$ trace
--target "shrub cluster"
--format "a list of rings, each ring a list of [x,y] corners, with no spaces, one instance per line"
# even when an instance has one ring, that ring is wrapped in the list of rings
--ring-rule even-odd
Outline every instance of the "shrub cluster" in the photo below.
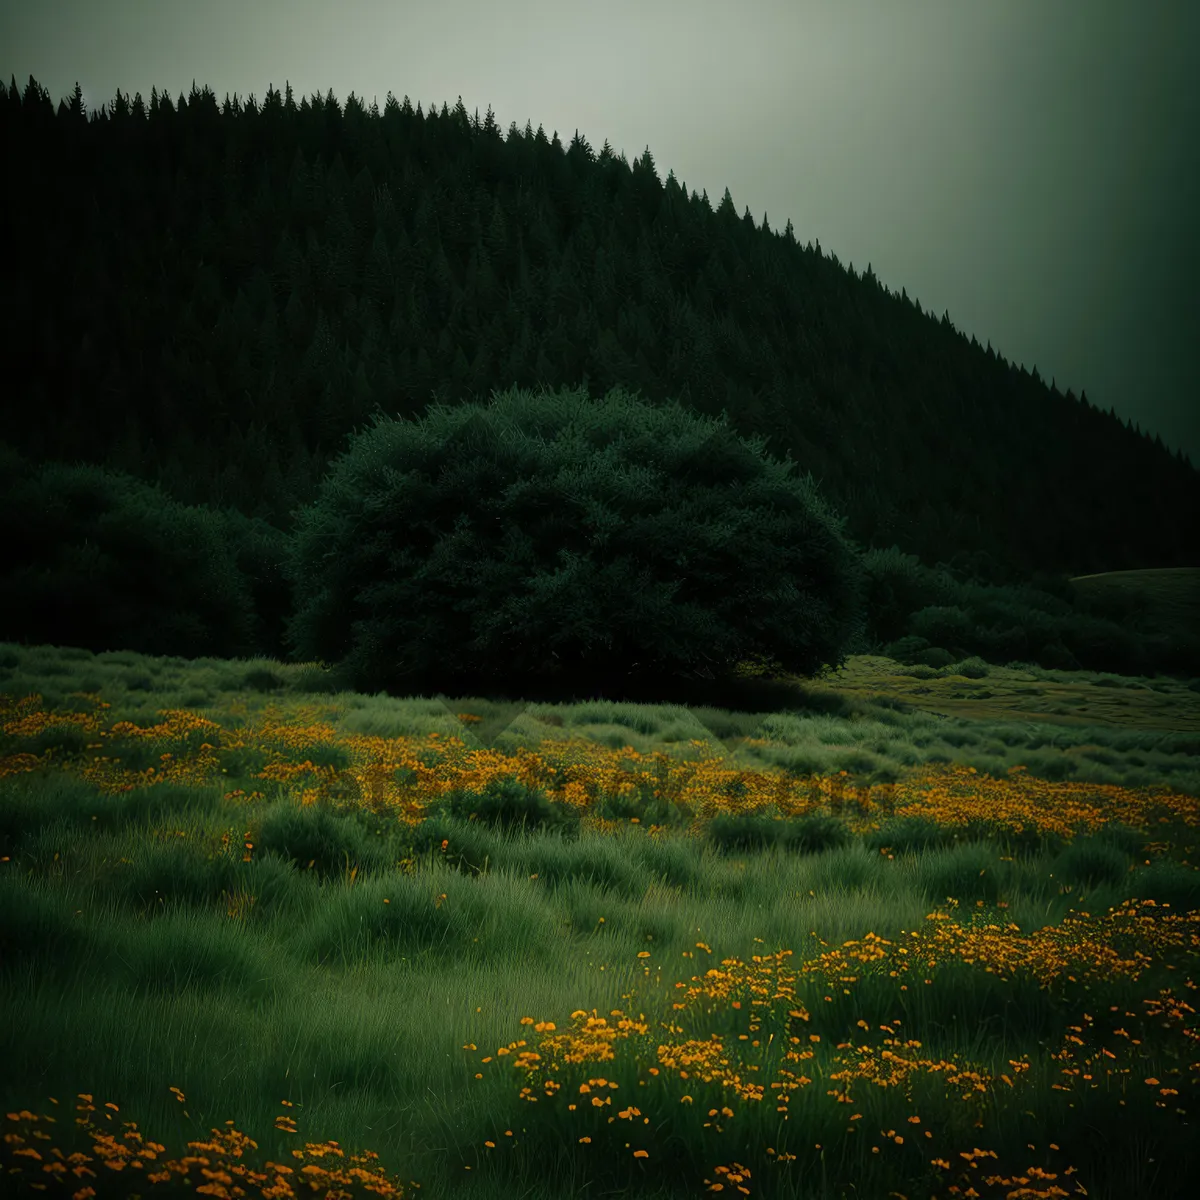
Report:
[[[96,652],[131,648],[147,654],[171,654],[182,644],[194,645],[197,653],[226,654],[248,644],[250,607],[245,587],[211,522],[211,514],[170,504],[150,489],[97,468],[52,466],[33,477],[16,480],[8,489],[0,513],[6,544],[3,586],[12,631],[26,641],[83,646]]]
[[[505,393],[488,405],[435,406],[422,422],[376,419],[334,463],[315,502],[294,511],[292,534],[233,510],[180,505],[154,487],[105,468],[29,463],[0,442],[0,524],[8,549],[0,569],[6,640],[163,655],[298,659],[337,667],[313,686],[367,691],[508,693],[528,699],[567,700],[601,696],[727,704],[741,686],[766,698],[777,675],[812,675],[857,653],[881,653],[913,666],[1025,662],[1052,669],[1200,678],[1200,637],[1153,626],[1136,603],[1120,598],[1081,596],[1067,576],[1041,573],[1029,584],[1003,583],[1001,566],[981,554],[930,567],[894,546],[862,552],[821,499],[810,476],[799,478],[727,427],[672,406],[647,405],[616,389],[597,401],[581,389],[553,394]],[[246,675],[246,687],[267,692],[282,684],[269,670]]]
[[[690,417],[680,406],[646,406],[615,389],[601,402],[580,391],[555,394],[506,393],[489,405],[437,406],[419,423],[377,418],[334,465],[316,502],[299,512],[289,569],[296,600],[285,638],[297,657],[341,662],[360,690],[419,690],[457,686],[520,686],[528,695],[542,682],[601,694],[629,679],[715,678],[751,655],[767,655],[795,673],[811,674],[827,663],[841,663],[864,624],[861,565],[856,549],[807,479],[790,478],[791,463],[772,462],[722,424]]]

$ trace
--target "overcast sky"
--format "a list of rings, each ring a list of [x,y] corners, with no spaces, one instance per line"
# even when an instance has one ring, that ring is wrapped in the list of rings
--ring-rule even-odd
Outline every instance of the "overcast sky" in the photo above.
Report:
[[[568,144],[577,127],[598,152],[606,139],[631,162],[649,145],[661,179],[669,172],[717,205],[728,186],[737,210],[781,231],[790,217],[800,243],[815,241],[860,272],[870,263],[883,285],[908,295],[1009,359],[1137,423],[1200,466],[1200,240],[1200,1],[1188,0],[507,0],[40,0],[34,3],[0,3],[0,70],[22,90],[32,74],[58,104],[79,82],[89,111],[122,94],[190,93],[192,82],[244,100],[290,81],[297,99],[318,92],[384,103],[389,90],[427,108],[462,100],[471,114],[492,107],[502,131],[528,121]]]

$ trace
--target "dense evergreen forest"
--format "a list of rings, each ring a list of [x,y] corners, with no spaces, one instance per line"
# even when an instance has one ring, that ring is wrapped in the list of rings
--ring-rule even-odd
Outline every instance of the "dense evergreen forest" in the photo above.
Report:
[[[8,206],[2,299],[10,381],[3,440],[28,461],[102,464],[156,484],[181,503],[228,506],[287,530],[293,508],[314,498],[329,463],[374,411],[416,420],[432,401],[486,400],[493,389],[584,386],[597,398],[618,384],[656,402],[674,398],[705,416],[726,415],[739,435],[765,435],[768,453],[809,472],[862,547],[893,546],[983,582],[1200,563],[1200,471],[1158,439],[1017,367],[909,299],[824,252],[737,211],[728,189],[716,208],[670,174],[660,182],[649,148],[631,165],[606,143],[597,155],[578,130],[569,145],[513,123],[505,137],[492,116],[387,99],[385,107],[268,89],[264,102],[217,101],[211,89],[125,98],[88,115],[79,90],[56,106],[32,76],[24,92],[0,89]]]

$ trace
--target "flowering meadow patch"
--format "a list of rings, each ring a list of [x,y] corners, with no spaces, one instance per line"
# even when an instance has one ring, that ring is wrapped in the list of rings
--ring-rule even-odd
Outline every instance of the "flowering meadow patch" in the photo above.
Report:
[[[0,1160],[5,1195],[405,1196],[574,1195],[1005,1197],[1177,1195],[1197,1166],[1191,1126],[1200,1074],[1194,971],[1200,916],[1191,864],[1200,800],[1173,787],[1039,778],[1016,762],[995,773],[963,762],[922,761],[888,781],[848,770],[804,774],[731,762],[702,737],[643,752],[630,739],[569,736],[508,750],[472,743],[473,712],[455,713],[459,732],[387,736],[345,732],[332,705],[163,705],[152,720],[118,717],[96,692],[53,708],[32,692],[0,709],[0,973],[4,978],[5,1137]],[[77,1097],[77,1121],[56,1120],[61,1095]],[[771,738],[745,738],[745,752],[766,752]]]

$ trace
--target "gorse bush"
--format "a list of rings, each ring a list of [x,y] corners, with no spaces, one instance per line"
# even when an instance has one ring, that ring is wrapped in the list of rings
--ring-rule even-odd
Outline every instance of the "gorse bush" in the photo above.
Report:
[[[650,407],[615,389],[595,402],[582,390],[553,394],[505,393],[489,405],[434,406],[420,423],[377,418],[334,464],[314,503],[299,510],[287,569],[294,587],[294,610],[284,637],[298,657],[339,663],[360,691],[429,689],[501,683],[530,693],[540,681],[603,693],[629,679],[717,678],[745,657],[767,656],[797,674],[812,674],[828,662],[840,665],[864,625],[864,575],[857,551],[808,479],[790,478],[792,464],[763,458],[760,445],[741,442],[724,424],[690,416],[679,405]]]

